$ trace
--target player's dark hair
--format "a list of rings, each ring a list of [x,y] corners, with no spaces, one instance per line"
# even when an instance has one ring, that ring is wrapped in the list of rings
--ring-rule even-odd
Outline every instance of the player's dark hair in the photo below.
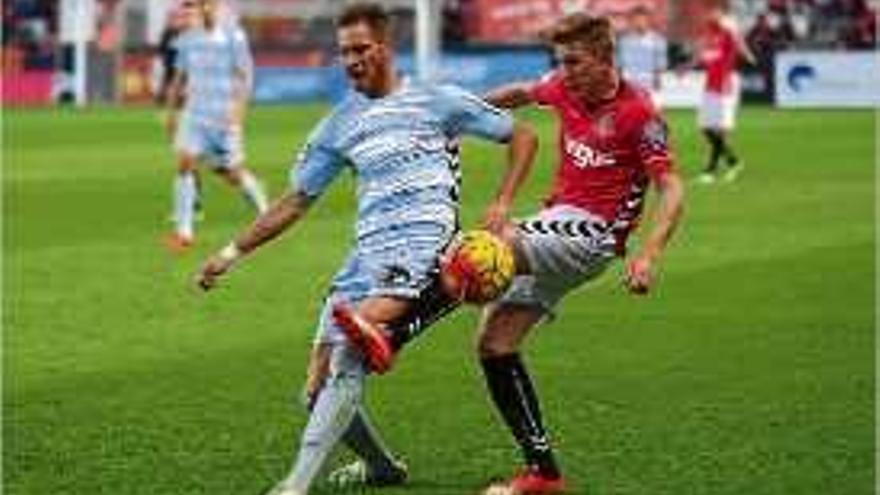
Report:
[[[339,15],[337,19],[336,26],[338,28],[348,27],[360,23],[366,24],[378,39],[388,39],[390,30],[390,17],[380,4],[374,3],[354,3],[346,7]]]
[[[582,44],[590,54],[601,60],[612,63],[615,50],[615,36],[612,24],[608,17],[595,17],[580,13],[575,13],[566,16],[561,19],[544,34],[545,39],[552,44],[561,44],[565,45],[576,43]]]

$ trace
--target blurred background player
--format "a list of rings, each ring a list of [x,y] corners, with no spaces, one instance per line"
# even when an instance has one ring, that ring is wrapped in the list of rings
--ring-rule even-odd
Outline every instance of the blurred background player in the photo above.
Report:
[[[647,91],[651,96],[652,100],[658,107],[662,104],[660,95],[663,72],[667,69],[667,41],[664,35],[655,29],[652,16],[652,11],[647,5],[639,4],[629,12],[627,26],[618,38],[618,64],[621,69],[623,76],[627,81]]]
[[[553,308],[568,293],[602,274],[615,257],[625,255],[628,236],[638,225],[649,183],[660,193],[653,229],[647,234],[640,249],[625,265],[625,284],[632,293],[646,294],[654,284],[655,267],[678,223],[682,212],[683,186],[669,149],[666,123],[646,93],[620,77],[614,58],[614,34],[609,18],[572,14],[559,21],[548,36],[559,68],[539,80],[508,85],[489,92],[486,100],[501,107],[514,108],[534,104],[550,107],[557,113],[560,125],[557,154],[558,166],[552,190],[542,211],[514,227],[497,221],[503,217],[487,217],[486,227],[505,236],[513,245],[518,273],[511,287],[498,301],[486,306],[480,326],[478,354],[491,397],[522,451],[525,468],[506,485],[515,494],[562,493],[567,489],[544,426],[537,394],[518,349],[530,330],[543,320],[553,316]],[[355,322],[370,340],[397,340],[400,336],[387,334],[362,322]],[[410,338],[422,330],[388,326],[385,330],[392,332],[408,331]],[[367,355],[383,345],[361,345]]]
[[[740,98],[740,81],[736,71],[738,62],[741,56],[750,64],[755,64],[755,58],[738,32],[734,21],[721,6],[715,6],[709,11],[705,24],[705,28],[699,43],[699,63],[705,70],[705,83],[697,117],[699,126],[709,146],[705,169],[698,178],[698,182],[708,184],[715,182],[722,158],[727,168],[723,178],[727,182],[735,180],[744,167],[730,144],[730,134],[735,126],[737,110]]]
[[[186,11],[179,1],[168,10],[164,26],[160,35],[159,43],[156,48],[155,72],[155,90],[154,101],[160,107],[165,107],[168,103],[168,92],[174,77],[177,60],[177,41],[179,37],[187,27],[188,21]],[[197,169],[192,170],[196,185],[195,214],[198,220],[203,219],[202,200],[201,175]],[[170,222],[176,222],[176,216],[173,210],[170,216]],[[183,99],[181,94],[177,100],[182,103]],[[173,144],[174,135],[170,134],[170,138]]]
[[[220,17],[218,0],[184,0],[181,4],[189,20],[187,29],[178,38],[176,43],[177,53],[175,71],[167,91],[168,109],[167,125],[169,133],[175,135],[175,146],[178,156],[178,173],[175,179],[174,198],[175,231],[166,239],[171,251],[180,251],[191,245],[194,239],[194,215],[197,192],[195,170],[200,159],[208,159],[213,166],[214,171],[232,186],[240,190],[247,201],[259,212],[267,210],[267,200],[261,186],[251,171],[244,167],[243,124],[252,82],[252,62],[245,32],[235,23]],[[181,115],[178,120],[181,96],[183,100]]]
[[[322,313],[309,367],[305,390],[311,410],[291,473],[270,492],[274,495],[305,495],[334,444],[342,437],[363,459],[374,482],[400,483],[407,477],[405,471],[387,452],[368,423],[362,400],[365,365],[362,355],[350,347],[343,328],[337,325],[340,315],[379,327],[405,316],[417,305],[422,292],[434,285],[440,254],[458,232],[458,172],[457,139],[462,133],[508,144],[508,168],[487,214],[497,222],[505,219],[514,195],[530,167],[538,143],[532,131],[514,121],[511,115],[454,86],[432,86],[402,80],[395,70],[388,15],[376,4],[355,4],[342,11],[337,24],[338,47],[344,69],[354,89],[312,132],[291,175],[292,187],[232,243],[205,262],[197,283],[207,291],[239,259],[295,224],[341,172],[350,167],[357,179],[358,209],[355,247],[336,276]],[[356,305],[355,314],[347,304]]]

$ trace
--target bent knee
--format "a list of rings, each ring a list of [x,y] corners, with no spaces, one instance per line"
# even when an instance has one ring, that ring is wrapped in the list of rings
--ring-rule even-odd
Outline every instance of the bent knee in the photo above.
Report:
[[[479,358],[482,359],[497,357],[514,353],[518,351],[518,344],[502,336],[489,333],[484,333],[478,338],[476,351]]]

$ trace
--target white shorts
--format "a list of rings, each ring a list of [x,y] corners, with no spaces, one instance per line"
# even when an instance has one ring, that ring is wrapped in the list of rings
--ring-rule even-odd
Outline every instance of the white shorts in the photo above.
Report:
[[[698,124],[701,129],[709,129],[732,130],[735,126],[736,113],[739,103],[739,95],[738,84],[735,84],[733,90],[729,93],[704,92],[698,112]]]
[[[516,276],[510,288],[499,300],[499,304],[506,303],[539,307],[550,315],[558,301],[569,292],[604,272],[616,254],[616,239],[608,223],[584,210],[569,205],[558,205],[541,211],[535,216],[519,222],[515,243],[517,250],[525,256],[530,268],[530,274]]]
[[[188,154],[201,159],[206,159],[215,167],[223,169],[235,168],[244,162],[243,134],[241,126],[229,127],[224,127],[196,119],[184,114],[179,123],[175,137],[174,147],[176,151]]]

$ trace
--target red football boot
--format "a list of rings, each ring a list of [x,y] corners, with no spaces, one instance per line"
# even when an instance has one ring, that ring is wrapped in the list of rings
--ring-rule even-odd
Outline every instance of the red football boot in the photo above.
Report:
[[[535,469],[531,468],[523,471],[517,475],[510,481],[509,486],[514,494],[530,495],[557,494],[565,493],[566,487],[566,483],[562,477],[552,478],[547,477]]]
[[[164,243],[169,252],[173,254],[183,254],[192,246],[194,242],[192,238],[187,237],[175,232],[170,233],[164,239]]]
[[[371,371],[382,374],[390,370],[392,366],[394,357],[394,351],[387,335],[380,329],[364,320],[345,304],[337,302],[332,306],[332,317],[337,325],[342,328],[349,342],[363,353],[366,359],[367,366]]]

